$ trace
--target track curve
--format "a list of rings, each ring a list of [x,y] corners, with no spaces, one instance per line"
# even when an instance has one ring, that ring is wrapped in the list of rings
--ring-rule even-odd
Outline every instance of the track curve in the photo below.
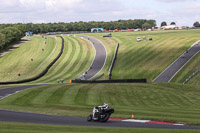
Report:
[[[94,47],[96,52],[95,57],[90,67],[84,75],[80,77],[81,79],[88,80],[92,78],[98,74],[103,68],[105,64],[107,57],[107,53],[106,49],[103,44],[103,43],[96,39],[92,37],[80,35],[76,36],[79,37],[86,39],[92,43]]]
[[[200,126],[188,126],[170,125],[159,124],[149,123],[145,123],[131,122],[127,122],[115,121],[109,120],[109,121],[105,123],[97,122],[88,122],[87,123],[86,118],[75,117],[63,116],[48,115],[31,113],[19,112],[3,110],[0,110],[0,121],[15,122],[31,123],[44,124],[62,125],[81,126],[91,126],[110,127],[115,127],[134,128],[152,128],[171,129],[200,129]]]

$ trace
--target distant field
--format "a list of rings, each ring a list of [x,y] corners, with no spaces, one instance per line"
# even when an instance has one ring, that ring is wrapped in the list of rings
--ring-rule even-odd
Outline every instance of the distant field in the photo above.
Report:
[[[132,132],[137,133],[170,133],[199,133],[199,130],[183,130],[165,129],[152,129],[130,128],[119,128],[101,127],[91,127],[73,126],[64,126],[54,125],[50,125],[44,124],[46,125],[38,124],[20,123],[1,122],[0,123],[0,132],[5,133],[27,133],[64,133],[68,132],[73,133],[134,133]]]
[[[128,32],[116,33],[112,33],[113,37],[109,38],[110,39],[120,43],[119,51],[117,56],[117,60],[113,72],[113,79],[134,78],[146,78],[149,80],[153,80],[168,66],[187,49],[194,43],[200,39],[199,34],[200,34],[200,30],[181,30],[179,31],[162,31],[140,32]],[[135,38],[139,37],[143,38],[144,35],[147,38],[153,38],[153,41],[145,41],[137,42]],[[107,34],[103,33],[101,34],[89,34],[92,36],[98,37]],[[184,74],[180,77],[183,81],[183,78],[187,76]],[[113,51],[114,51],[114,48],[110,47],[106,47]],[[192,71],[187,71],[186,74],[188,75]],[[192,68],[194,72],[195,64]],[[195,59],[196,64],[199,62]],[[177,82],[181,82],[178,79]]]
[[[24,79],[36,76],[37,75],[43,70],[44,70],[46,66],[50,64],[50,63],[58,54],[60,50],[61,46],[61,44],[56,45],[56,39],[51,37],[47,37],[47,44],[45,44],[45,39],[40,36],[38,37],[31,37],[31,41],[28,42],[23,44],[18,48],[10,52],[6,55],[1,58],[0,59],[0,82],[13,81],[21,80]],[[60,38],[57,38],[58,42],[60,42]],[[22,76],[18,76],[19,73]],[[43,49],[45,50],[43,52],[42,48]],[[30,60],[33,59],[32,61]]]
[[[164,83],[166,84],[70,84],[42,86],[41,87],[33,88],[20,92],[0,101],[0,106],[5,109],[16,110],[49,114],[61,115],[74,116],[87,117],[88,114],[92,113],[92,107],[103,104],[105,102],[109,103],[110,107],[114,108],[116,111],[111,117],[131,118],[131,115],[134,114],[136,119],[145,119],[165,121],[185,123],[189,124],[200,125],[200,97],[199,99],[200,91],[199,86],[172,84]]]
[[[119,51],[117,57],[116,63],[113,70],[113,79],[134,78],[147,78],[149,82],[155,78],[180,55],[194,43],[200,39],[199,34],[200,34],[200,30],[181,30],[179,31],[162,31],[130,32],[112,33],[113,37],[109,38],[102,38],[106,33],[99,33],[83,34],[85,35],[92,36],[98,39],[103,43],[107,50],[107,55],[108,55],[105,66],[97,76],[103,73],[106,74],[100,79],[108,79],[108,73],[117,43],[120,43]],[[0,58],[1,63],[0,66],[0,82],[18,80],[37,75],[55,58],[59,51],[61,46],[61,39],[57,37],[57,45],[55,39],[50,37],[48,39],[48,44],[45,46],[45,39],[40,37],[33,37],[31,41],[26,43],[2,58]],[[88,69],[94,57],[94,47],[86,40],[74,37],[69,37],[65,36],[65,47],[63,55],[61,57],[54,65],[44,77],[32,83],[57,82],[58,79],[64,79],[65,81],[76,78]],[[199,68],[198,62],[200,53],[171,81],[180,84],[190,75]],[[136,37],[141,37],[153,38],[153,41],[145,41],[137,42]],[[198,74],[194,79],[188,82],[194,84],[200,84]],[[42,52],[42,48],[46,49]],[[33,57],[34,61],[30,61]],[[21,76],[17,76],[20,72]]]
[[[57,56],[60,51],[61,47],[61,40],[58,36],[56,39],[51,37],[47,37],[47,44],[45,44],[45,39],[40,36],[38,37],[31,37],[31,41],[26,43],[22,45],[17,49],[11,52],[5,56],[0,59],[1,62],[0,67],[1,67],[0,72],[0,82],[15,81],[24,79],[36,76],[44,70]],[[84,73],[88,69],[91,64],[94,57],[94,49],[92,45],[87,41],[83,39],[72,37],[64,37],[65,43],[64,51],[61,57],[53,66],[48,72],[45,76],[38,80],[31,83],[50,82],[57,82],[58,79],[62,79],[66,81],[68,80],[77,78],[79,75]],[[19,73],[22,76],[18,76]],[[44,49],[44,51],[41,50]],[[33,61],[30,60],[33,59]]]

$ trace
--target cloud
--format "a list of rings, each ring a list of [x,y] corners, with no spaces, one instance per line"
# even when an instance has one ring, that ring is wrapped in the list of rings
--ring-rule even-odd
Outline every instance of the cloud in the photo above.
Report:
[[[169,3],[175,2],[179,2],[192,1],[197,1],[195,0],[157,0],[155,1],[162,2],[168,2],[166,3],[170,2]]]
[[[0,9],[0,23],[11,23],[26,22],[24,23],[31,22],[35,23],[48,22],[63,22],[86,21],[107,21],[123,19],[153,19],[157,20],[159,26],[162,21],[170,22],[175,21],[179,23],[186,25],[191,25],[194,23],[191,21],[200,21],[200,16],[199,18],[200,10],[200,4],[199,0],[141,0],[126,0],[126,2],[123,0],[63,0],[1,0]]]

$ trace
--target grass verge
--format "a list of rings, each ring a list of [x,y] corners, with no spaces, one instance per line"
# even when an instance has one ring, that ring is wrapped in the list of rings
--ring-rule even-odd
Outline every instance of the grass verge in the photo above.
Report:
[[[103,133],[123,133],[146,133],[186,133],[199,133],[199,130],[189,130],[171,129],[149,129],[131,128],[119,128],[101,127],[92,127],[74,126],[64,126],[54,125],[50,125],[44,124],[46,125],[40,124],[21,123],[5,122],[0,122],[0,132],[5,133],[45,133],[64,133],[68,132],[73,133]]]

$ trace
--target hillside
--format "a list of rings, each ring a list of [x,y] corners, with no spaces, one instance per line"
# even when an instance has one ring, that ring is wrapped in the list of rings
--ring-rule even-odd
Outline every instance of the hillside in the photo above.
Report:
[[[112,40],[116,43],[118,42],[120,45],[115,66],[113,72],[113,79],[134,78],[147,78],[150,82],[157,77],[160,73],[183,53],[193,44],[199,40],[200,40],[199,36],[200,30],[179,30],[181,31],[175,30],[177,31],[160,31],[132,32],[128,32],[112,33],[112,37],[108,39]],[[179,80],[171,80],[174,82],[179,83],[183,83],[186,77],[191,74],[199,68],[197,65],[199,56],[198,53],[198,58],[194,58],[192,65],[186,65],[187,69],[184,69],[184,73],[180,74]],[[136,38],[139,37],[143,38],[145,36],[147,39],[152,37],[153,41],[145,41],[137,42]],[[102,36],[106,34],[104,33],[100,34],[87,34],[105,40]],[[114,51],[114,47],[107,47],[109,50]],[[113,52],[110,53],[113,54]]]

